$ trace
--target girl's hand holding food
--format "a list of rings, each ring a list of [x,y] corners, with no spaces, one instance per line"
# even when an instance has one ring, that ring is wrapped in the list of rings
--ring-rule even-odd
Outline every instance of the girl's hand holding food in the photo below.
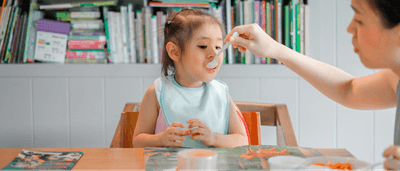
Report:
[[[173,122],[163,133],[161,133],[160,139],[162,146],[169,147],[178,147],[183,146],[183,143],[181,142],[176,142],[176,140],[180,141],[184,141],[185,138],[182,136],[186,136],[184,135],[187,134],[187,131],[182,130],[176,127],[179,127],[184,128],[185,126],[181,123],[177,122]]]

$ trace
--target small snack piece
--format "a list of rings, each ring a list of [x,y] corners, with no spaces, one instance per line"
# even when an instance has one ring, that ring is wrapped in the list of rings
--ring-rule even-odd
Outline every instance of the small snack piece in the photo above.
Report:
[[[321,167],[327,166],[333,169],[346,170],[352,170],[350,163],[348,163],[348,162],[344,164],[340,163],[331,164],[333,163],[330,161],[329,160],[326,164],[322,163],[315,163],[312,165],[319,166],[323,166]]]

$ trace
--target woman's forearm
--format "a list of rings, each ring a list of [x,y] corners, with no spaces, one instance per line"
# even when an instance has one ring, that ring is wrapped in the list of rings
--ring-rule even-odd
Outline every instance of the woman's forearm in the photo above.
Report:
[[[136,148],[153,147],[158,147],[162,146],[160,140],[159,135],[161,134],[152,134],[142,133],[133,138],[133,147]]]
[[[347,73],[340,69],[330,65],[301,54],[288,48],[289,47],[283,46],[279,46],[281,52],[277,57],[283,64],[296,73],[329,98],[340,104],[346,106],[346,101],[348,93],[351,89],[352,82],[355,77]]]
[[[215,138],[213,146],[216,148],[234,148],[239,146],[248,145],[248,141],[246,137],[240,134],[232,134],[224,135],[226,134],[213,133]]]

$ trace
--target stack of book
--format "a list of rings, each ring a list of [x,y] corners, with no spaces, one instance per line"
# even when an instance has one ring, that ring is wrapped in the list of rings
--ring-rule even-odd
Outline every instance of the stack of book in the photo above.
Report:
[[[106,39],[103,20],[100,19],[101,15],[99,7],[93,6],[83,7],[72,8],[68,11],[58,12],[56,14],[57,20],[62,21],[69,21],[71,24],[71,31],[68,37],[68,49],[66,53],[66,58],[65,63],[107,63],[105,46],[106,42]]]

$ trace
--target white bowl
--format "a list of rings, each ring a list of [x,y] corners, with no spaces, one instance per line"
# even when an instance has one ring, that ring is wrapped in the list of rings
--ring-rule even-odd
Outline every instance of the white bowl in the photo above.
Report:
[[[300,169],[304,169],[323,170],[339,170],[337,169],[333,169],[327,166],[326,167],[316,166],[312,165],[315,163],[322,163],[326,164],[329,160],[330,162],[331,160],[332,164],[339,163],[345,164],[345,163],[349,162],[352,169],[352,170],[356,170],[364,167],[370,165],[370,163],[363,161],[355,159],[357,158],[343,157],[331,157],[328,156],[324,157],[314,157],[306,158],[305,162],[300,166]]]
[[[277,156],[271,157],[268,159],[268,163],[269,169],[295,169],[305,162],[305,159],[301,157],[293,156],[287,156],[283,155],[285,156]]]

